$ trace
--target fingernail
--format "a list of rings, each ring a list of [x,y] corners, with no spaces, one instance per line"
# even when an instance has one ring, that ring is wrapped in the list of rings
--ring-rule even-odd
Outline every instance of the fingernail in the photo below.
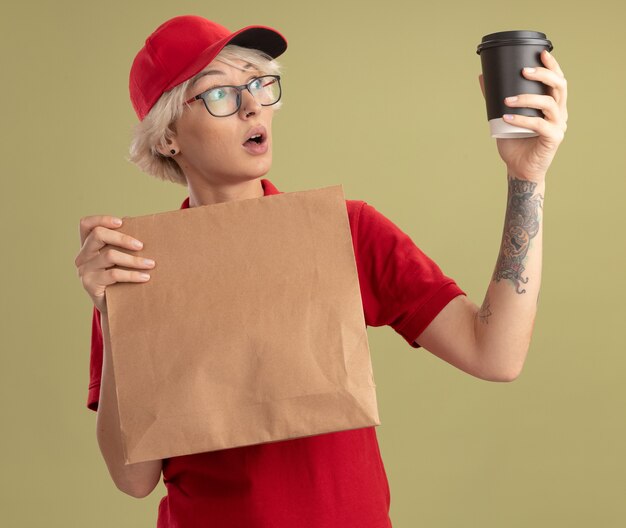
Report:
[[[150,275],[145,273],[141,273],[140,276],[141,279],[144,280],[148,280],[150,279]]]
[[[516,96],[510,96],[512,97],[508,97],[504,100],[507,102],[514,102],[518,100],[518,97]]]
[[[147,265],[154,265],[154,260],[150,259],[144,259],[143,262]]]
[[[524,71],[528,73],[533,73],[535,72],[535,68],[531,67],[526,67],[525,66]]]
[[[514,118],[514,116],[509,114],[504,114],[502,118],[508,121],[512,121]]]
[[[113,218],[112,222],[113,222],[114,225],[118,225],[118,226],[122,224],[122,220],[119,218]]]
[[[136,240],[135,239],[132,243],[133,246],[137,248],[141,248],[143,245],[140,241]]]

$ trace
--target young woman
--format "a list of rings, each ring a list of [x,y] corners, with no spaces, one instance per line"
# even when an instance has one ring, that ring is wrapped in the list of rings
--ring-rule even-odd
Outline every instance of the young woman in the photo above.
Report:
[[[337,527],[381,528],[391,526],[389,488],[373,427],[140,463],[124,465],[115,384],[112,374],[106,298],[106,286],[118,282],[145,282],[154,263],[130,255],[118,249],[137,250],[142,244],[123,233],[121,219],[98,215],[80,219],[81,248],[75,262],[84,288],[94,303],[88,407],[97,412],[97,440],[113,480],[119,489],[137,498],[152,492],[162,475],[168,492],[159,505],[158,527],[332,528]],[[508,105],[541,108],[546,118],[515,116],[515,123],[538,132],[537,138],[498,140],[498,150],[508,169],[509,195],[501,251],[482,306],[478,307],[393,223],[364,201],[346,200],[366,321],[369,326],[391,325],[412,347],[422,347],[467,373],[490,381],[512,381],[520,374],[530,343],[540,285],[542,220],[539,215],[545,187],[545,174],[564,135],[567,119],[565,78],[555,59],[547,53],[541,56],[545,66],[523,74],[550,86],[550,96],[523,94]],[[281,101],[280,69],[276,59],[286,50],[287,42],[275,29],[254,25],[233,33],[220,25],[200,17],[184,16],[170,19],[153,32],[135,58],[130,75],[131,100],[139,119],[131,146],[130,159],[150,175],[187,186],[189,195],[180,208],[265,196],[281,192],[265,177],[272,164],[272,118]]]

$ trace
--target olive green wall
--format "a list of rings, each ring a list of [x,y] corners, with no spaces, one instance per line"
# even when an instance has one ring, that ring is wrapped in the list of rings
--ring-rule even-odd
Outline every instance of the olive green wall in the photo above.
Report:
[[[78,220],[87,214],[137,215],[176,209],[186,195],[184,188],[152,179],[125,160],[134,115],[126,88],[131,61],[149,33],[168,17],[198,13],[234,29],[257,23],[275,26],[287,37],[290,47],[284,57],[284,105],[274,119],[274,167],[267,176],[284,192],[343,184],[347,199],[365,199],[396,223],[465,290],[475,303],[481,304],[498,253],[506,199],[506,174],[487,126],[484,104],[477,79],[481,65],[474,49],[484,34],[512,28],[546,32],[569,82],[569,130],[546,180],[543,287],[532,345],[522,376],[513,383],[489,383],[469,376],[423,350],[412,349],[390,328],[369,328],[382,423],[377,431],[391,486],[393,527],[619,527],[626,523],[624,346],[617,329],[624,326],[624,227],[625,167],[623,2],[602,0],[577,6],[563,0],[512,2],[319,1],[315,2],[91,1],[70,0],[53,2],[15,2],[3,7],[0,23],[2,46],[2,240],[2,356],[1,381],[3,477],[0,492],[3,525],[14,527],[154,527],[163,483],[148,497],[138,501],[118,491],[109,476],[95,439],[95,414],[85,407],[88,380],[91,304],[78,279],[73,261],[79,249]]]

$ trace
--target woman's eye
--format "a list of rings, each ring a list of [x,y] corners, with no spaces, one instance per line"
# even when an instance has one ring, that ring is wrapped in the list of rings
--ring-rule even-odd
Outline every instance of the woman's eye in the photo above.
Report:
[[[258,89],[262,88],[263,83],[261,79],[257,79],[253,80],[251,85],[252,89]]]
[[[226,95],[226,91],[225,90],[221,88],[216,88],[218,89],[211,90],[209,93],[209,99],[213,101],[217,101],[222,99],[227,96]]]

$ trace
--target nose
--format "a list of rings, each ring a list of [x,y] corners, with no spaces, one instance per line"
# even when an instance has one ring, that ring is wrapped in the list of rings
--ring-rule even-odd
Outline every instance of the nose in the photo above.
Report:
[[[255,115],[261,110],[261,106],[248,89],[243,89],[241,92],[242,101],[241,102],[240,113],[242,113],[243,117],[247,117],[251,115]]]

